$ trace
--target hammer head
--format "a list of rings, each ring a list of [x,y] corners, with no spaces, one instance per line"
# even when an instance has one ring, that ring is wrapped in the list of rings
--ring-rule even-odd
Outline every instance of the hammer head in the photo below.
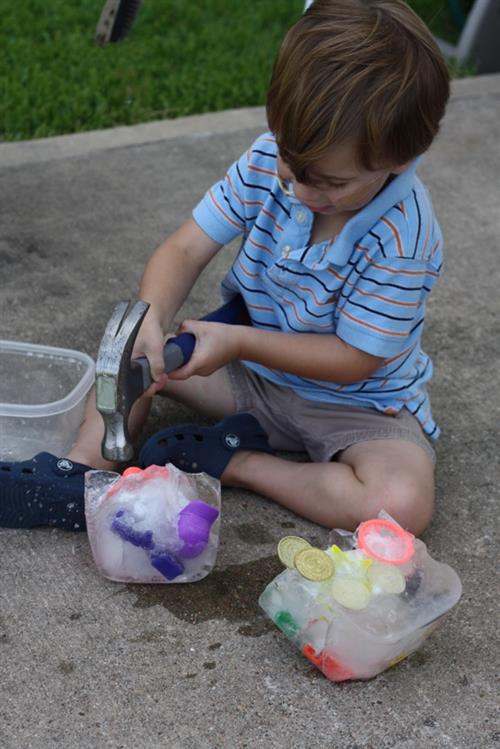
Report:
[[[131,356],[136,337],[143,320],[149,308],[149,304],[139,301],[132,305],[130,301],[117,304],[106,327],[98,353],[96,367],[96,405],[104,420],[105,429],[102,445],[102,454],[106,459],[118,462],[129,460],[133,453],[128,428],[128,420],[133,402],[144,392],[142,374],[131,368]],[[137,374],[141,375],[139,384]]]

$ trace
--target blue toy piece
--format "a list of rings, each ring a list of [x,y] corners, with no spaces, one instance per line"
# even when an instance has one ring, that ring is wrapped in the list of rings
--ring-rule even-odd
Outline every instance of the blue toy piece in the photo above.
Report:
[[[184,568],[181,562],[172,554],[166,550],[161,551],[152,552],[150,557],[151,565],[159,572],[169,580],[176,578],[184,572]]]
[[[135,546],[148,550],[154,549],[153,534],[152,530],[140,531],[133,528],[135,518],[124,510],[119,510],[115,515],[111,524],[111,529],[125,541],[130,543]]]

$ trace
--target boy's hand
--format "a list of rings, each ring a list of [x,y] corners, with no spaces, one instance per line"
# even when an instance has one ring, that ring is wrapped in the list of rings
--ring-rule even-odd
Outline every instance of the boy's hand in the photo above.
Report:
[[[194,375],[207,376],[211,374],[239,356],[239,336],[242,326],[221,323],[190,320],[185,320],[176,333],[190,333],[196,337],[196,345],[190,360],[187,364],[169,373],[168,378],[174,380],[184,380]]]
[[[164,372],[164,364],[163,351],[166,339],[160,320],[151,308],[150,308],[142,324],[133,349],[132,358],[137,358],[145,355],[149,362],[151,374],[154,382],[144,394],[150,397],[163,388],[165,384],[167,376]]]

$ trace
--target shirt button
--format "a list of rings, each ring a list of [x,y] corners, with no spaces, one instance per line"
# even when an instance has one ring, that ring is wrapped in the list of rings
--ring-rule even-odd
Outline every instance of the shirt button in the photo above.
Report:
[[[286,245],[284,245],[282,249],[283,256],[286,258],[288,257],[292,249],[292,247],[288,244]]]
[[[304,210],[300,209],[296,212],[296,220],[299,224],[303,224],[305,221],[307,217],[307,215]]]

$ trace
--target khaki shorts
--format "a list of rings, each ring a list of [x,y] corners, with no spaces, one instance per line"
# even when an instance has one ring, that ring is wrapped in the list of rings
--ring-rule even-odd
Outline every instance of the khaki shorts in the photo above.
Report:
[[[276,450],[307,452],[312,462],[328,462],[340,451],[360,442],[381,439],[398,439],[413,442],[421,446],[435,463],[435,454],[418,421],[405,407],[396,416],[390,416],[370,408],[360,408],[304,399],[298,395],[290,388],[278,385],[261,377],[238,362],[233,362],[227,365],[237,412],[247,412],[255,416],[268,436],[271,447]]]

